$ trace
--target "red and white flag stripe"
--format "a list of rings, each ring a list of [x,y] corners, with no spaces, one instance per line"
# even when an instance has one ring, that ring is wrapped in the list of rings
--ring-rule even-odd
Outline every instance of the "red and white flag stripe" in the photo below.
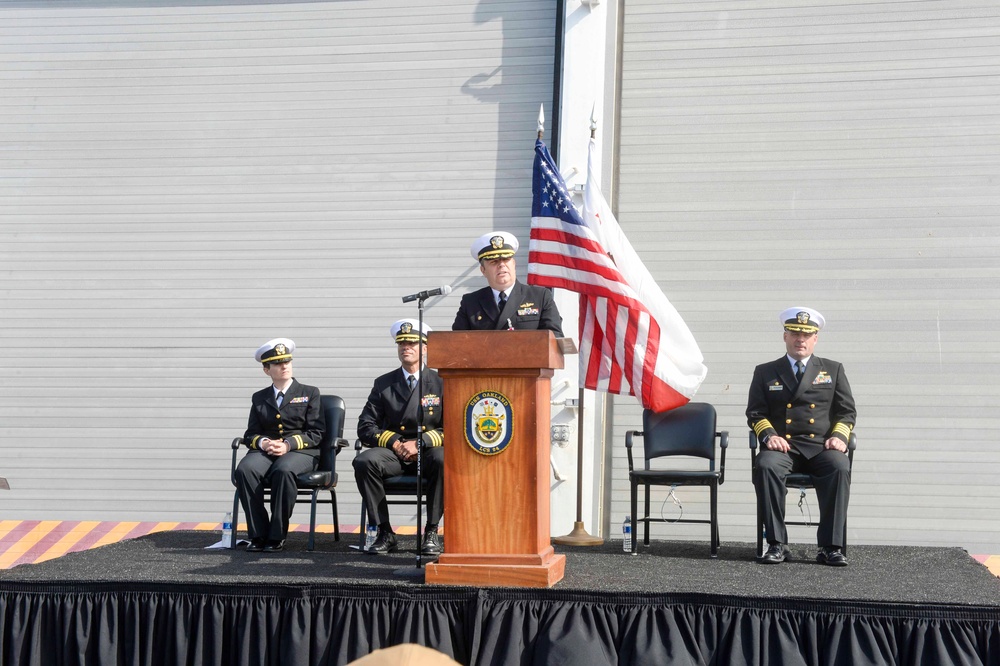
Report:
[[[599,190],[592,166],[595,144],[592,140],[584,209],[582,214],[573,206],[567,188],[542,141],[536,143],[528,281],[532,284],[566,289],[580,293],[580,375],[584,388],[638,396],[643,406],[661,412],[687,403],[694,395],[707,373],[701,354],[689,329],[663,294],[623,234]]]

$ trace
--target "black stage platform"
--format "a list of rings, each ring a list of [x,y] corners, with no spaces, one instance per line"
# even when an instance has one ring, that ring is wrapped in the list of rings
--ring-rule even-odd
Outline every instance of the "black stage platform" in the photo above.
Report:
[[[708,543],[656,542],[633,557],[620,551],[620,541],[596,548],[556,548],[567,555],[566,578],[551,590],[427,586],[416,575],[412,552],[373,558],[348,548],[357,535],[339,543],[322,534],[314,552],[305,551],[306,534],[293,533],[285,552],[268,555],[203,548],[218,536],[202,532],[165,532],[0,572],[0,664],[63,664],[344,664],[379,648],[412,641],[438,649],[464,664],[488,665],[723,664],[1000,664],[1000,580],[960,549],[866,546],[849,548],[850,567],[839,569],[815,564],[813,547],[793,546],[794,561],[773,567],[756,564],[749,544],[724,544],[718,560],[708,559]],[[413,548],[413,536],[401,538],[401,546]]]

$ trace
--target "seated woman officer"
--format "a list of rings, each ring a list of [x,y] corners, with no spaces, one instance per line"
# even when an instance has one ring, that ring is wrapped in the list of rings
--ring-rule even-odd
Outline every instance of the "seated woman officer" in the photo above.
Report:
[[[319,391],[316,387],[304,385],[293,378],[292,359],[295,343],[288,338],[276,338],[259,347],[254,358],[263,365],[263,371],[271,380],[271,385],[253,394],[248,424],[244,440],[250,450],[236,468],[236,481],[247,522],[250,542],[246,550],[252,552],[273,552],[282,551],[297,494],[296,475],[315,470],[325,426]],[[264,486],[271,488],[271,514],[270,519],[264,504]]]

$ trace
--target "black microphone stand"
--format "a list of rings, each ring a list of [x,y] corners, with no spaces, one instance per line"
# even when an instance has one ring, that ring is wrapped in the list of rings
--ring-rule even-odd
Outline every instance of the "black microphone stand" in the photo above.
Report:
[[[424,443],[424,427],[423,390],[425,373],[424,360],[424,345],[423,318],[425,297],[420,297],[418,301],[418,379],[417,388],[418,392],[417,401],[417,454],[416,465],[417,481],[416,485],[417,501],[416,517],[417,515],[415,560],[417,570],[422,568],[422,454]]]
[[[422,549],[423,525],[422,516],[423,504],[422,475],[422,455],[424,443],[424,425],[423,392],[425,374],[423,321],[424,301],[431,296],[425,293],[416,295],[418,303],[418,382],[416,388],[418,392],[417,401],[417,427],[416,490],[417,518],[415,560],[415,568],[398,569],[393,573],[404,576],[423,575]]]

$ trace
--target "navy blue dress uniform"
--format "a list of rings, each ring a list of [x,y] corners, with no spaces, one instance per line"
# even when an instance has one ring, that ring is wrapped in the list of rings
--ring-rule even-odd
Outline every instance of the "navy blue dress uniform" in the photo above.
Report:
[[[505,302],[502,308],[498,305],[497,291],[489,286],[463,296],[451,330],[552,330],[557,337],[562,337],[561,318],[550,289],[521,283],[515,279],[514,283],[505,294]],[[517,238],[510,233],[501,231],[485,234],[471,245],[472,257],[481,262],[498,258],[513,258],[519,246]]]
[[[249,450],[236,468],[236,479],[248,525],[248,534],[251,540],[248,550],[281,550],[297,495],[296,476],[314,470],[318,462],[319,446],[326,426],[318,388],[299,383],[294,377],[281,395],[279,404],[278,392],[274,385],[254,393],[244,440]],[[267,368],[272,365],[290,364],[296,343],[286,338],[276,338],[258,348],[255,358]],[[271,455],[261,449],[268,440],[284,440],[288,445],[288,451],[282,455]],[[270,519],[264,503],[264,486],[271,488]],[[291,368],[287,368],[290,377]]]
[[[358,438],[365,449],[356,456],[353,463],[357,485],[367,508],[368,520],[379,528],[373,553],[388,552],[396,549],[384,487],[384,479],[403,474],[416,474],[416,462],[402,460],[392,447],[400,440],[416,440],[418,432],[418,410],[422,410],[424,431],[421,464],[427,501],[427,522],[422,550],[429,556],[441,553],[436,530],[443,515],[444,463],[443,400],[443,382],[435,370],[424,367],[420,377],[412,374],[413,386],[407,381],[411,376],[401,367],[376,378],[358,422]],[[419,342],[417,321],[400,319],[389,330],[397,344]],[[426,335],[430,328],[425,323],[422,335],[426,343]]]
[[[850,490],[850,472],[848,458],[843,452],[825,447],[826,439],[835,438],[846,444],[856,421],[855,403],[842,363],[812,355],[808,357],[800,378],[796,378],[795,359],[787,355],[776,360],[757,366],[750,386],[746,415],[760,445],[753,476],[758,501],[762,506],[769,550],[762,561],[781,562],[786,554],[787,533],[784,518],[787,473],[804,472],[815,476],[820,515],[817,535],[821,562],[842,548]],[[789,308],[779,316],[787,335],[797,333],[816,334],[826,322],[821,314],[809,308]],[[788,453],[767,449],[766,442],[774,435],[784,438],[791,448]],[[846,564],[846,559],[840,553],[829,564]]]

